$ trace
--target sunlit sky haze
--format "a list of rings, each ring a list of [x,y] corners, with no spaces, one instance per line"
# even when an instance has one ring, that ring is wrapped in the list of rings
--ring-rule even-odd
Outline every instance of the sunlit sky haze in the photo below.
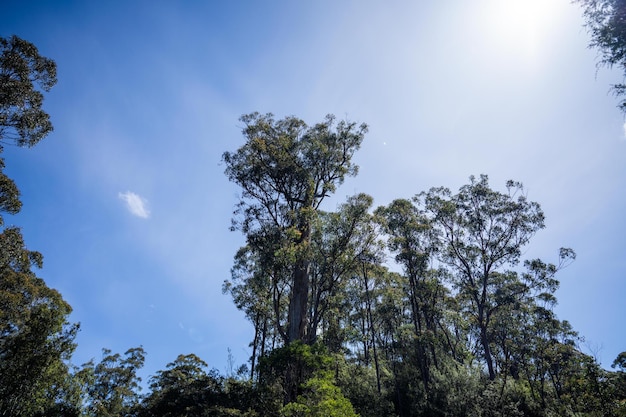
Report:
[[[493,188],[502,190],[508,178],[523,182],[528,198],[543,205],[547,226],[534,237],[523,256],[556,262],[559,246],[573,247],[579,258],[560,274],[557,313],[585,337],[580,347],[607,366],[625,349],[626,241],[626,146],[623,117],[608,86],[622,80],[619,73],[596,67],[597,52],[589,49],[580,9],[567,0],[330,1],[303,2],[33,1],[4,0],[0,6],[0,36],[17,35],[36,44],[42,54],[57,61],[59,82],[44,101],[56,131],[32,150],[5,147],[6,169],[23,193],[24,209],[6,222],[21,226],[29,247],[44,253],[44,267],[39,274],[73,306],[72,320],[81,322],[75,364],[99,357],[103,346],[119,352],[142,344],[148,354],[144,374],[153,374],[182,353],[194,353],[224,372],[229,347],[238,365],[247,362],[252,329],[221,288],[244,237],[228,228],[239,190],[224,176],[221,155],[242,145],[240,115],[255,111],[298,116],[312,125],[331,113],[342,119],[368,123],[370,130],[356,158],[360,175],[347,181],[323,208],[332,210],[349,195],[365,191],[380,205],[442,185],[456,191],[472,175],[488,174]]]

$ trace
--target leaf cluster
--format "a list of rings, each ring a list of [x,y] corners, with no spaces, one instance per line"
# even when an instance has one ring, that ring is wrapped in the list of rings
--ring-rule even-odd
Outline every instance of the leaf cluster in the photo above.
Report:
[[[54,61],[40,55],[35,45],[16,36],[8,38],[0,38],[0,144],[6,144],[10,143],[19,146],[32,147],[52,131],[53,127],[48,114],[42,109],[43,99],[43,92],[48,92],[56,83],[56,65]]]
[[[591,38],[589,47],[596,49],[600,55],[598,65],[611,68],[615,66],[619,67],[626,77],[626,1],[622,0],[572,0],[582,6],[586,26]],[[619,83],[612,86],[614,94],[620,98],[626,94],[626,84]],[[626,100],[622,99],[618,107],[626,113]]]

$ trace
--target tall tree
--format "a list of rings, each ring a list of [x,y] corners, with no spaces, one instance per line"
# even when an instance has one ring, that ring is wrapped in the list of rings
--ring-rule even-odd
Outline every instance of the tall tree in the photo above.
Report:
[[[411,319],[417,343],[416,349],[422,383],[426,392],[428,392],[430,377],[430,367],[436,359],[434,347],[429,345],[426,341],[432,342],[433,338],[426,338],[427,334],[434,334],[437,330],[437,321],[431,308],[433,295],[431,289],[437,287],[436,283],[432,282],[428,269],[432,251],[431,242],[429,235],[431,228],[429,220],[409,200],[395,200],[387,207],[381,207],[377,209],[376,213],[384,225],[384,229],[389,236],[388,242],[389,248],[396,255],[395,259],[403,267],[408,285],[407,291],[411,312]],[[432,351],[432,357],[428,357],[428,350]]]
[[[0,230],[0,415],[21,416],[67,414],[77,411],[78,404],[68,403],[72,390],[67,362],[75,346],[73,342],[78,329],[78,325],[70,325],[67,320],[71,309],[58,292],[48,287],[42,279],[36,276],[34,269],[42,268],[42,254],[27,249],[19,228],[7,227]],[[51,59],[41,56],[34,45],[16,36],[0,39],[0,153],[6,144],[28,147],[33,146],[53,130],[49,115],[42,110],[43,92],[49,91],[56,82],[56,65]],[[4,226],[3,213],[16,214],[22,208],[17,186],[4,172],[4,159],[0,158],[0,228]]]
[[[355,175],[358,167],[351,162],[353,154],[357,151],[367,130],[367,126],[343,121],[336,123],[333,116],[329,116],[322,122],[310,127],[301,120],[291,116],[276,121],[271,114],[262,115],[254,113],[244,116],[240,119],[245,125],[243,132],[247,142],[235,152],[224,152],[223,159],[226,165],[225,172],[229,179],[241,187],[242,192],[234,223],[234,228],[240,228],[247,237],[248,243],[252,243],[260,236],[273,236],[274,242],[280,249],[274,252],[277,261],[289,264],[291,277],[287,328],[282,330],[287,343],[297,340],[308,342],[314,339],[315,334],[307,334],[310,284],[311,240],[312,225],[323,200],[334,192],[347,176]]]
[[[458,292],[458,296],[476,327],[476,337],[491,380],[495,379],[496,373],[492,343],[491,325],[495,315],[505,305],[515,302],[520,294],[525,293],[527,285],[538,286],[547,284],[538,278],[552,279],[545,275],[537,276],[537,282],[531,282],[534,275],[528,275],[528,282],[522,282],[515,271],[505,270],[505,266],[515,266],[520,262],[521,250],[530,240],[536,231],[544,227],[544,215],[538,203],[527,201],[521,183],[507,181],[507,193],[501,193],[490,188],[486,174],[477,179],[470,176],[470,184],[463,186],[454,196],[447,188],[435,188],[417,197],[416,201],[424,207],[438,233],[439,259],[451,269],[454,286]],[[564,256],[574,255],[565,250]]]

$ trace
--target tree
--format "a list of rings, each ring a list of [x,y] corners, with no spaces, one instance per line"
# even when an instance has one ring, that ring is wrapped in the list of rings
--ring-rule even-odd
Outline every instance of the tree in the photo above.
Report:
[[[447,188],[434,188],[416,198],[416,202],[424,207],[436,229],[439,260],[451,269],[452,283],[457,291],[459,300],[475,325],[475,336],[491,380],[495,379],[497,371],[494,361],[492,325],[498,313],[506,306],[517,303],[532,289],[542,290],[559,284],[552,279],[558,268],[545,265],[539,260],[526,263],[529,272],[520,276],[516,271],[506,270],[506,266],[519,265],[522,249],[530,240],[536,231],[544,227],[544,215],[538,203],[528,201],[523,192],[522,183],[507,181],[507,193],[501,193],[490,189],[487,175],[482,175],[479,179],[470,176],[470,184],[463,186],[455,196]],[[572,250],[561,249],[562,266],[575,256]]]
[[[275,260],[275,266],[288,266],[290,281],[289,305],[286,329],[278,328],[287,344],[300,339],[307,342],[314,339],[315,335],[307,333],[310,287],[311,239],[312,225],[323,200],[334,192],[347,176],[355,175],[358,167],[351,162],[354,152],[359,148],[368,127],[343,121],[336,124],[333,116],[327,116],[323,122],[309,128],[301,119],[290,117],[276,121],[271,114],[263,115],[254,112],[239,119],[245,124],[243,132],[247,142],[235,152],[224,152],[223,157],[228,178],[242,188],[241,199],[235,214],[242,217],[234,219],[234,228],[240,228],[247,238],[248,244],[260,251],[269,246],[277,249],[270,254]]]
[[[174,362],[167,364],[166,370],[158,371],[156,376],[152,377],[150,385],[151,393],[143,399],[139,416],[178,416],[182,415],[203,416],[213,415],[210,410],[219,402],[217,397],[223,396],[223,379],[213,371],[210,376],[205,370],[208,365],[194,354],[189,355],[179,355]]]
[[[345,398],[335,383],[333,368],[336,364],[335,360],[320,343],[306,344],[300,341],[295,341],[288,345],[274,350],[261,361],[262,373],[261,384],[273,390],[276,394],[284,396],[284,404],[280,411],[280,416],[356,416],[349,400]],[[294,372],[299,374],[299,378],[291,378]]]
[[[69,324],[67,320],[71,309],[58,292],[48,287],[42,279],[36,276],[34,269],[42,267],[42,254],[27,249],[19,227],[4,227],[4,217],[0,214],[0,307],[0,416],[67,415],[77,414],[78,402],[67,363],[74,349],[74,340],[79,326]],[[49,91],[56,81],[56,66],[53,60],[40,56],[34,45],[13,35],[9,38],[0,38],[0,153],[3,145],[10,144],[28,147],[35,145],[53,130],[48,115],[42,110],[43,92]],[[17,214],[21,207],[17,185],[4,173],[4,160],[0,157],[0,213]]]
[[[612,400],[614,403],[617,410],[616,415],[622,416],[626,416],[626,351],[620,353],[613,362],[611,366],[613,368],[617,368],[617,371],[611,374],[607,382],[610,384],[610,387],[613,392],[613,396]]]
[[[0,416],[29,416],[47,413],[58,404],[64,402],[64,392],[67,387],[68,370],[67,363],[75,347],[74,340],[79,327],[66,322],[71,309],[58,292],[46,286],[43,280],[35,275],[31,268],[41,267],[42,259],[40,254],[26,249],[19,229],[12,227],[0,231]]]
[[[372,228],[373,223],[368,212],[373,202],[372,198],[365,194],[360,194],[348,198],[346,202],[340,205],[336,212],[319,212],[317,221],[313,228],[311,247],[312,256],[311,269],[310,313],[308,319],[308,333],[313,341],[317,335],[322,332],[325,340],[336,345],[331,351],[336,351],[340,341],[336,340],[332,342],[324,330],[332,325],[326,319],[330,311],[337,311],[345,301],[348,282],[357,279],[365,258],[374,256],[379,249],[377,245],[377,237]],[[322,321],[326,321],[326,326],[322,326]]]
[[[51,132],[53,128],[48,114],[42,110],[43,96],[41,90],[48,92],[56,82],[56,65],[54,61],[40,55],[36,47],[31,43],[16,36],[8,38],[0,38],[0,144],[14,143],[19,146],[32,147]]]
[[[586,21],[586,26],[591,36],[591,40],[589,46],[598,50],[600,54],[599,65],[611,68],[616,65],[623,70],[626,76],[626,0],[573,0],[577,3],[581,4],[583,8],[583,15]],[[620,97],[626,95],[626,84],[620,83],[612,86],[615,95]],[[624,112],[626,112],[626,100],[621,100],[618,107]]]
[[[32,44],[15,36],[8,38],[0,38],[0,153],[5,144],[30,147],[36,144],[53,130],[49,115],[42,110],[43,96],[41,91],[49,92],[56,82],[56,65],[54,61],[39,54],[37,48]],[[4,174],[5,160],[0,157],[0,210],[12,214],[18,213],[21,208],[18,189],[14,182]],[[0,217],[0,227],[4,224],[2,217]]]
[[[87,381],[87,408],[89,416],[100,417],[114,417],[127,415],[138,405],[141,378],[137,374],[138,370],[143,366],[145,358],[145,352],[142,347],[128,349],[123,357],[118,353],[112,354],[110,349],[103,349],[103,359],[95,366],[93,360],[83,365],[82,378]]]
[[[231,270],[231,280],[225,280],[222,289],[223,293],[230,293],[237,308],[243,311],[254,327],[254,337],[250,344],[252,348],[250,374],[252,380],[257,374],[257,361],[259,357],[265,356],[266,348],[275,346],[280,336],[278,329],[282,320],[281,313],[284,309],[284,295],[287,290],[281,283],[285,281],[276,276],[277,268],[273,268],[265,263],[263,254],[253,250],[251,246],[247,245],[239,249],[235,257],[235,264]]]
[[[409,200],[395,200],[387,207],[381,207],[377,209],[376,213],[384,226],[385,232],[389,235],[388,244],[390,250],[396,254],[395,260],[403,267],[407,281],[407,290],[411,311],[411,319],[417,344],[416,349],[420,373],[425,392],[429,392],[430,368],[436,361],[435,347],[433,346],[434,336],[438,329],[438,314],[436,310],[437,298],[443,295],[442,287],[429,271],[429,264],[433,250],[432,243],[430,237],[431,230],[430,221]]]

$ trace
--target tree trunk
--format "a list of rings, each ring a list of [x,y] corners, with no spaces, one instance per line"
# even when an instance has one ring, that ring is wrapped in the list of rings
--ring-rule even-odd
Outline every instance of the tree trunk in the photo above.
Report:
[[[421,313],[420,304],[418,300],[418,289],[417,280],[413,274],[409,273],[410,297],[412,317],[415,333],[417,337],[417,357],[419,364],[422,382],[424,385],[426,395],[428,396],[430,379],[428,361],[424,344],[422,326]]]
[[[480,316],[479,321],[481,337],[481,344],[483,348],[484,352],[484,358],[486,362],[488,370],[489,375],[489,379],[493,381],[495,378],[495,372],[488,338],[486,324],[484,323],[484,319]]]
[[[255,331],[252,346],[253,349],[251,357],[251,361],[250,380],[254,380],[254,376],[255,368],[257,353],[257,349],[259,337],[259,323],[260,315],[258,312],[255,318],[255,326],[254,324]]]
[[[310,278],[309,273],[310,263],[307,252],[311,237],[311,227],[308,221],[303,221],[300,225],[301,236],[297,243],[297,249],[300,253],[297,256],[294,269],[288,315],[288,327],[287,342],[290,343],[298,340],[307,343],[309,342],[306,335],[308,303],[310,282]]]
[[[288,344],[298,340],[306,342],[306,317],[308,300],[309,284],[309,261],[299,261],[295,268],[293,276],[293,282],[289,307]]]
[[[368,280],[367,273],[365,265],[363,265],[363,275],[365,287],[366,299],[367,314],[368,320],[368,325],[371,335],[371,340],[374,358],[378,394],[382,393],[381,392],[381,388],[380,373],[379,364],[376,346],[376,342],[374,324],[371,305],[371,301],[369,291]]]

